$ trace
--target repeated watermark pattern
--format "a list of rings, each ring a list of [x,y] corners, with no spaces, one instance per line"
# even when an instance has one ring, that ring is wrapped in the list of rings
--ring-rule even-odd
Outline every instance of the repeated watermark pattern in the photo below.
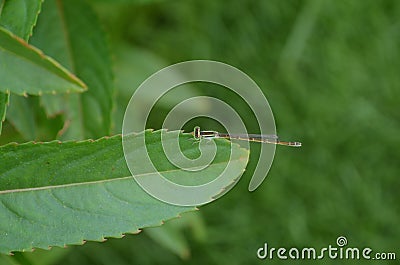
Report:
[[[376,252],[369,247],[349,247],[348,244],[347,238],[343,236],[339,236],[336,241],[336,245],[330,245],[319,249],[312,247],[301,247],[303,248],[293,247],[289,248],[283,247],[271,247],[266,243],[258,249],[256,254],[259,259],[272,260],[276,259],[281,260],[314,260],[329,259],[352,260],[396,260],[396,252]]]
[[[122,135],[122,142],[126,162],[133,177],[140,186],[150,195],[166,203],[184,206],[196,206],[205,204],[215,199],[215,195],[221,196],[232,188],[233,178],[241,175],[244,169],[235,167],[234,163],[228,163],[224,171],[212,181],[198,186],[186,186],[171,182],[158,171],[150,157],[144,152],[139,166],[137,160],[129,154],[137,150],[148,150],[144,140],[146,134],[142,133],[146,128],[147,121],[151,111],[157,102],[167,93],[176,87],[193,82],[205,82],[219,85],[219,89],[229,89],[241,97],[247,104],[252,111],[262,135],[276,135],[275,122],[270,106],[264,94],[254,81],[247,75],[235,67],[220,62],[204,60],[196,60],[179,63],[165,68],[157,72],[144,81],[134,92],[126,109],[123,122]],[[213,97],[197,96],[182,101],[172,108],[164,121],[163,128],[171,130],[179,130],[190,120],[197,117],[207,117],[218,121],[230,133],[247,134],[246,126],[237,111],[229,103]],[[179,134],[176,134],[176,140],[173,145],[162,142],[164,152],[169,161],[180,169],[188,171],[201,170],[207,167],[212,162],[216,152],[216,145],[213,152],[203,152],[200,143],[201,157],[191,160],[184,156],[179,147]],[[267,175],[273,161],[275,150],[275,144],[265,144],[260,147],[260,155],[252,158],[258,161],[249,184],[249,190],[253,191],[261,184]],[[135,133],[137,146],[132,147],[126,137]],[[194,111],[185,116],[175,115],[182,108],[191,109]],[[202,111],[196,112],[198,106],[205,103],[211,106],[208,111]],[[134,177],[145,171],[147,177]],[[236,156],[233,152],[239,152],[231,148],[231,158]],[[243,143],[242,147],[250,149],[249,144]],[[148,101],[143,105],[144,97]]]

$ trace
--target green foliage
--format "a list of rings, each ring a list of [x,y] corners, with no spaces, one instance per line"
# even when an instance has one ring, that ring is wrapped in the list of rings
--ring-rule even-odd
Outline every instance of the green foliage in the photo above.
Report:
[[[110,55],[105,36],[100,27],[96,16],[93,12],[91,7],[83,1],[57,1],[51,0],[44,2],[37,26],[31,39],[31,43],[39,47],[47,54],[54,58],[84,81],[88,87],[88,92],[78,95],[65,95],[41,97],[41,102],[49,116],[64,111],[69,122],[67,131],[62,135],[62,139],[74,139],[97,138],[110,134],[113,93],[112,73]]]
[[[303,141],[302,149],[277,148],[274,163],[264,184],[252,194],[246,190],[254,164],[252,157],[257,155],[257,144],[251,145],[250,161],[242,181],[229,193],[215,203],[203,207],[190,218],[182,217],[183,225],[172,223],[166,227],[152,228],[138,236],[127,236],[123,239],[111,239],[104,243],[88,243],[83,246],[28,253],[16,253],[14,257],[0,255],[0,264],[15,264],[256,264],[256,251],[265,241],[272,246],[301,247],[306,246],[325,247],[344,234],[352,247],[368,246],[377,251],[398,251],[400,232],[398,224],[400,211],[397,191],[400,153],[398,149],[400,81],[399,68],[400,5],[398,1],[357,1],[349,2],[312,0],[302,1],[233,1],[228,4],[221,0],[187,1],[172,1],[122,0],[117,2],[92,0],[87,3],[45,0],[35,28],[40,1],[26,1],[27,9],[17,6],[24,1],[3,1],[0,10],[0,25],[26,41],[33,29],[33,35],[29,43],[55,59],[88,86],[88,91],[80,94],[65,94],[22,97],[12,95],[0,139],[1,145],[12,141],[98,138],[121,130],[123,111],[134,89],[152,73],[169,64],[191,59],[209,59],[223,61],[241,69],[256,81],[267,97],[274,113],[279,136],[283,138]],[[245,103],[236,95],[208,85],[192,84],[186,95],[196,94],[217,97],[232,105],[244,119],[251,132],[257,132],[257,123]],[[148,124],[148,128],[160,128],[165,113],[176,101],[166,100],[160,103]],[[190,131],[194,125],[219,130],[218,125],[207,119],[194,119],[183,128]],[[5,94],[0,91],[0,114],[4,115],[7,104]],[[111,62],[115,65],[115,93],[110,85]],[[324,260],[324,264],[336,264],[338,260]],[[18,10],[13,13],[4,18],[6,10]],[[105,34],[111,42],[110,49],[105,43]],[[85,102],[93,102],[94,112]],[[17,38],[7,33],[11,42]],[[110,53],[115,54],[114,61],[110,60]],[[359,264],[350,259],[347,264]],[[307,265],[310,261],[296,261]],[[200,103],[198,108],[208,108]],[[196,236],[200,229],[202,236]]]
[[[0,2],[0,26],[2,26],[8,30],[26,41],[27,41],[32,34],[32,30],[36,22],[41,9],[42,1],[40,0],[17,0],[13,1],[4,1]]]
[[[6,111],[9,99],[9,93],[4,93],[0,92],[0,134],[1,136],[2,126],[2,125],[5,119]]]
[[[11,108],[8,108],[8,116],[13,118],[8,118],[13,125],[25,139],[35,139],[37,134],[37,125],[35,121],[35,117],[34,106],[32,106],[32,102],[26,98],[22,97],[15,96],[11,98]]]
[[[28,251],[34,248],[47,248],[53,246],[63,246],[73,244],[82,244],[84,240],[104,241],[106,237],[121,237],[126,233],[137,233],[140,228],[159,225],[165,220],[175,217],[181,213],[196,208],[170,205],[162,202],[152,197],[139,187],[132,177],[125,163],[121,142],[121,135],[94,141],[33,143],[19,144],[10,144],[0,147],[0,160],[2,164],[0,171],[0,252],[6,253],[12,251]],[[178,169],[164,158],[159,149],[161,145],[161,131],[154,132],[146,131],[146,140],[149,144],[143,146],[135,135],[125,138],[127,146],[137,146],[129,156],[136,161],[138,165],[143,164],[146,147],[160,173],[168,177],[185,179],[189,184],[199,180],[193,172]],[[218,141],[221,155],[216,158],[214,163],[203,172],[204,176],[215,175],[228,164],[231,145],[225,141]],[[181,137],[181,145],[185,153],[199,155],[198,145],[193,144],[191,135],[187,134]],[[163,132],[163,146],[173,145],[176,133]],[[248,153],[241,149],[241,156],[232,160],[244,167]],[[157,173],[143,172],[135,177],[144,177]],[[211,144],[204,148],[212,148]]]
[[[11,92],[20,95],[32,94],[33,95],[40,95],[46,93],[79,92],[84,91],[85,86],[81,81],[71,74],[51,58],[43,55],[41,51],[34,47],[29,45],[10,32],[0,27],[0,61],[2,62],[0,70],[0,78],[2,81],[0,87],[0,91],[5,92]]]
[[[120,136],[95,140],[61,142],[55,141],[44,143],[6,144],[0,147],[0,252],[30,251],[35,248],[47,249],[53,246],[64,246],[74,244],[81,244],[87,240],[104,241],[106,237],[121,237],[126,233],[137,233],[141,228],[159,225],[164,221],[196,208],[169,205],[152,197],[142,190],[133,179],[125,163]],[[20,1],[0,2],[0,59],[2,67],[0,71],[0,118],[3,125],[7,106],[11,104],[7,117],[6,129],[1,142],[11,139],[18,133],[24,139],[48,139],[56,132],[59,139],[72,139],[97,138],[110,134],[111,128],[113,85],[110,52],[96,16],[90,5],[80,1],[48,1],[42,5],[41,1]],[[154,132],[146,131],[146,147],[138,144],[135,135],[127,138],[128,143],[136,147],[132,158],[140,165],[146,153],[155,161],[156,167],[170,179],[176,179],[189,184],[202,178],[212,176],[224,169],[230,158],[231,145],[224,140],[217,143],[219,153],[212,164],[200,176],[194,177],[192,173],[178,169],[164,158],[161,145],[161,131]],[[198,147],[190,135],[180,135],[182,152],[196,156],[200,155]],[[168,234],[153,231],[153,237],[162,244],[171,247],[174,243],[167,236],[179,235],[179,231],[172,228]],[[239,150],[239,156],[233,160],[244,169],[248,152]],[[168,145],[177,134],[164,132],[163,145]],[[183,242],[180,247],[170,248],[177,253],[188,253],[188,248]],[[28,257],[17,253],[16,260],[26,264]],[[83,92],[88,84],[88,91],[80,95],[72,95],[67,92]],[[32,38],[30,38],[40,10],[40,16]],[[57,125],[61,113],[64,125]],[[9,92],[26,97],[15,96],[9,99]],[[11,262],[8,258],[0,256],[4,262]],[[231,176],[233,180],[239,176]]]

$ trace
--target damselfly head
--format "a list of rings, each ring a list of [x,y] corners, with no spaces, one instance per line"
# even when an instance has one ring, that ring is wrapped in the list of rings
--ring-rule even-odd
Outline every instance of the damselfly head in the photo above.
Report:
[[[194,129],[193,134],[195,139],[200,139],[201,135],[200,134],[200,127],[198,126],[197,125]]]

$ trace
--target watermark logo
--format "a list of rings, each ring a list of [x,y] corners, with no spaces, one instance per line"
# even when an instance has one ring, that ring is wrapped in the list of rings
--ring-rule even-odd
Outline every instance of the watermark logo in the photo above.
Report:
[[[339,236],[336,240],[336,245],[330,245],[319,249],[312,247],[305,247],[301,248],[295,247],[288,248],[282,247],[271,247],[266,243],[258,249],[256,254],[259,259],[271,260],[275,259],[284,260],[312,260],[329,259],[352,260],[396,260],[396,252],[376,252],[369,247],[347,247],[348,243],[347,238],[343,236]]]
[[[233,163],[228,163],[224,171],[210,182],[196,186],[187,186],[174,183],[158,172],[147,152],[141,152],[141,165],[137,165],[137,160],[127,154],[134,148],[148,151],[145,142],[145,133],[140,134],[146,129],[146,124],[151,111],[157,102],[168,92],[178,86],[194,82],[202,82],[220,85],[219,89],[228,89],[239,95],[252,111],[262,135],[276,135],[275,122],[270,106],[264,94],[254,81],[247,75],[235,67],[220,62],[203,60],[197,60],[179,63],[165,68],[157,72],[144,81],[136,90],[130,100],[125,112],[122,131],[122,142],[127,165],[134,179],[148,194],[166,203],[184,206],[196,206],[205,204],[215,199],[215,195],[221,196],[232,188],[233,176],[240,176],[244,169],[236,167]],[[207,117],[218,121],[230,133],[247,134],[246,126],[234,107],[225,101],[216,98],[203,96],[196,96],[182,101],[170,110],[164,122],[162,127],[171,130],[179,130],[190,120],[197,117]],[[184,156],[179,147],[178,133],[174,144],[166,144],[162,141],[164,153],[170,162],[183,170],[189,171],[200,170],[207,167],[214,159],[216,152],[216,145],[213,152],[202,152],[200,143],[201,156],[193,160]],[[252,158],[258,161],[249,185],[249,191],[255,190],[263,181],[267,175],[273,161],[275,150],[275,144],[265,144],[260,146],[260,156]],[[196,112],[198,106],[205,102],[212,107],[207,111]],[[174,115],[181,108],[190,109],[194,111],[188,115]],[[137,146],[132,147],[126,139],[134,133]],[[146,177],[135,177],[142,172],[147,172]],[[241,146],[250,150],[249,144],[244,142]],[[144,97],[149,103],[143,104]],[[232,147],[231,158],[235,155]],[[191,165],[190,168],[184,165]]]

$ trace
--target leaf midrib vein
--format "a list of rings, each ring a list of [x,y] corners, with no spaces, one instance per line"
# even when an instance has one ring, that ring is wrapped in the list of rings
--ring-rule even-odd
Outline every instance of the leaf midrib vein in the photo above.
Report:
[[[34,191],[53,189],[70,187],[86,185],[97,184],[105,183],[109,182],[125,180],[126,180],[133,177],[131,176],[127,176],[123,177],[109,179],[106,179],[93,181],[74,183],[63,184],[57,185],[53,185],[38,187],[29,188],[13,189],[0,191],[0,195],[5,194]],[[141,177],[151,175],[157,173],[169,173],[173,172],[184,171],[181,169],[170,169],[172,170],[167,170],[160,172],[154,172],[144,173],[136,175],[136,177]],[[221,162],[211,164],[211,166],[216,165],[223,164],[227,162],[225,161]],[[195,167],[190,167],[186,169],[194,169],[199,167],[197,166]],[[231,161],[240,160],[241,160],[241,158],[237,158],[239,159],[234,159]]]

